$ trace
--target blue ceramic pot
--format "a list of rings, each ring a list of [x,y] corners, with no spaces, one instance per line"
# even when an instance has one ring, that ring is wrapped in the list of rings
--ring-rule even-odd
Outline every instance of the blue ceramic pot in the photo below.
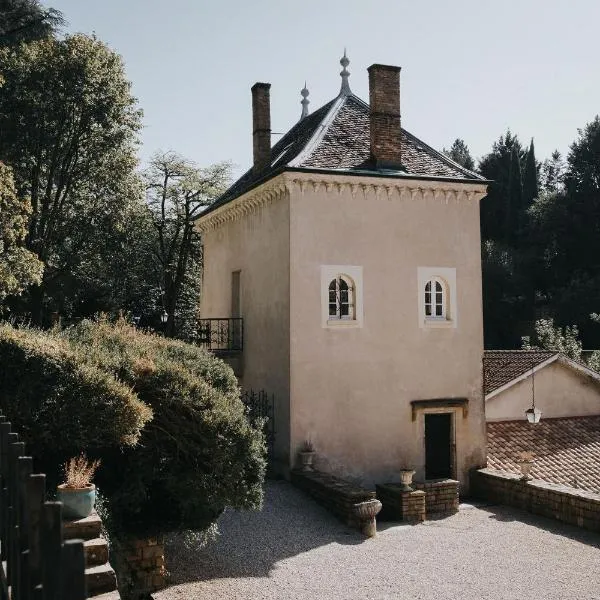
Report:
[[[86,488],[80,489],[74,489],[65,487],[65,483],[58,486],[57,495],[57,500],[63,503],[63,517],[69,519],[81,519],[90,515],[95,505],[96,493],[95,485],[92,484]]]

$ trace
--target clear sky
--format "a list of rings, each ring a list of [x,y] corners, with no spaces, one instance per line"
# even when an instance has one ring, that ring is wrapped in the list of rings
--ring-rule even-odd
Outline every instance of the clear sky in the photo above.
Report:
[[[341,81],[339,60],[346,45],[350,61],[352,91],[368,102],[367,66],[376,63],[400,65],[402,126],[435,148],[448,147],[457,136],[465,140],[476,158],[488,152],[492,143],[509,127],[526,143],[534,136],[538,161],[546,157],[556,148],[565,154],[579,129],[600,112],[600,0],[505,0],[499,3],[488,0],[220,0],[44,0],[45,4],[63,11],[69,23],[66,31],[93,33],[122,55],[134,93],[144,111],[142,162],[156,150],[175,150],[202,165],[231,159],[238,173],[250,166],[252,149],[250,86],[257,81],[271,82],[272,131],[286,132],[300,116],[300,91],[306,78],[313,110],[337,95]]]

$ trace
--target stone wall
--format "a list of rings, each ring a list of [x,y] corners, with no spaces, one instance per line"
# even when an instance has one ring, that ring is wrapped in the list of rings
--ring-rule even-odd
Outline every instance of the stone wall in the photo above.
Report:
[[[561,485],[536,480],[524,481],[517,475],[511,473],[489,469],[481,469],[471,472],[471,492],[474,497],[500,504],[504,504],[525,510],[532,513],[551,518],[600,533],[600,495]]]
[[[424,491],[403,491],[401,484],[389,483],[391,484],[380,484],[376,485],[376,493],[377,497],[382,503],[383,507],[379,516],[380,520],[397,521],[404,521],[410,523],[418,523],[424,521],[426,516],[426,495]]]
[[[326,473],[315,471],[308,471],[293,470],[291,474],[291,482],[313,498],[319,504],[331,512],[346,524],[353,527],[361,526],[356,520],[353,508],[355,504],[375,499],[375,492],[364,489],[356,485]]]
[[[459,510],[459,482],[451,479],[444,479],[422,482],[413,482],[414,489],[425,491],[425,507],[427,518],[444,515],[453,514]]]
[[[135,594],[149,594],[165,587],[166,572],[164,558],[164,541],[156,538],[129,540],[119,548],[119,587],[123,597],[127,596],[130,591],[135,590]]]

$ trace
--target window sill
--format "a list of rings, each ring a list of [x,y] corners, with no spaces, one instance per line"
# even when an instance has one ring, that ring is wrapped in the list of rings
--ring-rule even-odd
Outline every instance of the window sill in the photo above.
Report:
[[[349,319],[347,320],[327,320],[326,325],[327,328],[342,328],[340,329],[349,328],[355,328],[360,327],[360,323],[354,319]]]
[[[425,319],[423,323],[425,328],[452,328],[456,326],[453,320],[447,319]]]

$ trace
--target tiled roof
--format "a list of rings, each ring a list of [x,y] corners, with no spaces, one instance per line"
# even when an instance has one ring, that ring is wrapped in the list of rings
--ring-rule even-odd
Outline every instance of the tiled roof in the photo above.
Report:
[[[285,167],[301,169],[318,169],[357,172],[362,174],[379,173],[370,159],[370,133],[369,106],[353,94],[339,96],[296,124],[272,147],[271,154],[272,160],[270,168],[256,176],[249,170],[236,182],[211,206],[210,211],[228,202]],[[402,129],[402,164],[405,170],[396,172],[384,171],[390,175],[432,177],[485,181],[480,175],[466,169]]]
[[[600,415],[596,416],[544,419],[534,426],[525,420],[519,421],[487,422],[488,454],[488,467],[500,470],[519,473],[518,459],[521,452],[530,451],[534,453],[535,457],[531,473],[534,478],[600,493]]]
[[[489,350],[484,352],[483,364],[484,376],[484,394],[486,395],[530,371],[537,366],[542,363],[557,355],[557,351],[537,350]]]

